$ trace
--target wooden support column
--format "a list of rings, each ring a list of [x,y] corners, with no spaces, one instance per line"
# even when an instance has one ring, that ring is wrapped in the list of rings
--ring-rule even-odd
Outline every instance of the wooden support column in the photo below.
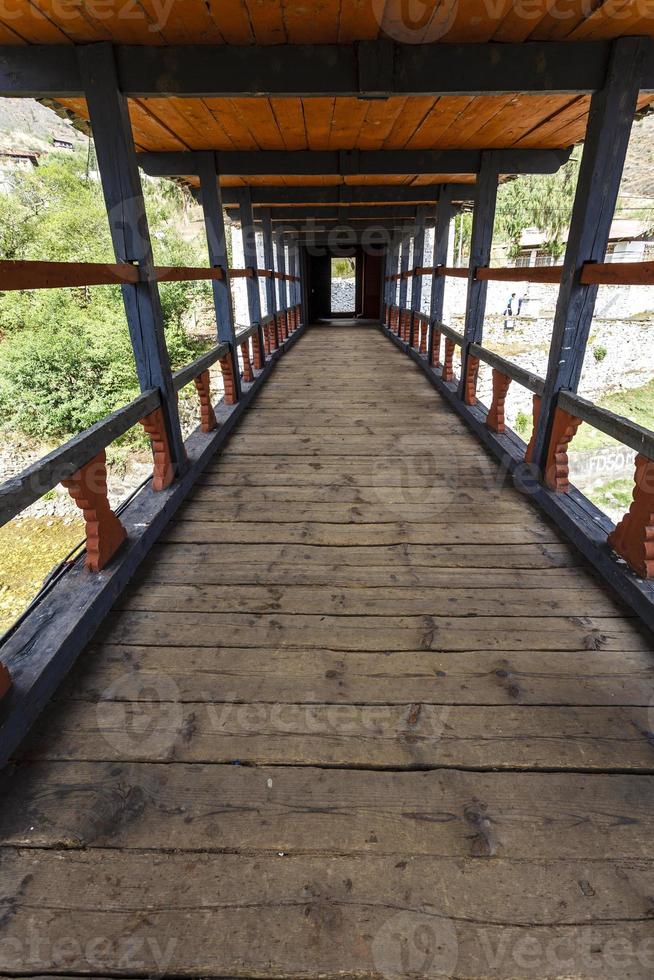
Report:
[[[157,387],[161,394],[161,410],[175,475],[180,477],[188,465],[180,423],[168,352],[166,347],[163,316],[157,283],[154,277],[154,264],[149,228],[126,99],[120,92],[113,48],[108,42],[78,47],[77,57],[93,134],[98,165],[116,260],[138,266],[141,281],[121,285],[128,327],[135,358],[138,379],[142,392]]]
[[[229,342],[233,360],[233,373],[236,384],[235,392],[236,398],[240,397],[240,376],[235,337],[235,328],[232,296],[229,275],[229,262],[227,254],[223,207],[214,154],[210,152],[200,152],[196,154],[200,183],[201,197],[208,250],[209,262],[212,267],[222,269],[224,277],[220,280],[212,280],[212,285],[218,342]]]
[[[405,236],[400,243],[400,253],[399,272],[402,274],[407,273],[409,268],[410,246],[410,238]],[[404,277],[399,279],[399,305],[401,309],[405,309],[407,304],[408,284],[408,279]]]
[[[274,259],[273,238],[271,215],[270,209],[259,209],[259,215],[262,226],[264,265],[266,269],[274,271],[275,265]],[[270,277],[265,279],[265,287],[267,307],[267,314],[274,316],[278,311],[276,296],[275,282],[274,278]]]
[[[603,88],[593,94],[591,104],[554,321],[547,373],[533,445],[532,460],[542,474],[545,470],[555,413],[558,391],[565,390],[577,392],[597,294],[597,284],[581,284],[581,273],[584,263],[604,261],[632,125],[649,41],[643,38],[622,38],[613,42],[607,77]]]
[[[425,239],[425,225],[430,208],[427,206],[419,206],[417,209],[416,233],[414,239],[413,264],[414,268],[424,266]],[[411,294],[411,308],[414,313],[421,313],[422,276],[415,275],[412,279]]]
[[[279,279],[279,312],[281,335],[281,339],[285,341],[288,331],[288,282],[284,279]],[[283,234],[279,233],[276,237],[276,245],[277,267],[278,272],[285,276],[286,273],[286,260],[284,240]]]
[[[433,264],[434,268],[447,266],[449,236],[451,220],[456,211],[451,202],[451,191],[446,184],[440,192],[436,214],[436,222],[434,232],[434,241]],[[439,323],[443,322],[445,278],[439,275],[433,275],[432,282],[430,312],[430,316],[434,321]]]
[[[262,317],[258,278],[256,274],[258,264],[255,229],[253,217],[250,187],[237,188],[237,196],[243,241],[244,262],[246,268],[251,268],[256,272],[252,278],[246,278],[246,283],[250,320],[251,324],[260,324]]]
[[[476,268],[489,266],[490,261],[497,196],[499,169],[499,154],[495,151],[484,151],[481,155],[481,164],[476,183],[470,250],[470,255],[464,336],[465,342],[462,351],[462,367],[459,385],[459,396],[465,399],[466,389],[468,349],[470,343],[482,343],[488,281],[475,279]]]

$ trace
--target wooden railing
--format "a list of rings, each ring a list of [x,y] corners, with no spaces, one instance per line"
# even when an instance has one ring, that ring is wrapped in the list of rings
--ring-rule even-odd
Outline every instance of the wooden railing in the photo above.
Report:
[[[580,282],[584,284],[609,285],[654,285],[654,261],[643,262],[585,263],[580,274]],[[550,266],[531,266],[479,267],[475,269],[473,278],[478,281],[494,281],[503,282],[520,281],[538,284],[560,284],[563,266],[552,265]],[[386,276],[386,281],[396,281],[416,276],[433,275],[466,278],[470,276],[469,268],[437,266],[439,267],[417,267],[407,271]]]
[[[513,456],[512,465],[531,463],[535,435],[526,446],[506,427],[505,402],[511,383],[517,383],[532,393],[534,434],[538,421],[545,380],[476,343],[468,343],[463,334],[420,313],[388,303],[384,311],[385,328],[403,345],[444,388],[462,413],[472,410],[474,419],[487,433],[486,440],[498,453],[509,448]],[[607,529],[604,540],[642,579],[654,578],[654,432],[593,403],[570,391],[559,391],[551,426],[542,478],[547,490],[557,495],[570,493],[568,447],[582,423],[592,425],[637,453],[632,504],[618,525]],[[596,284],[654,284],[654,262],[635,263],[585,263],[580,274],[582,282]],[[475,279],[491,281],[523,280],[544,283],[559,283],[562,269],[555,266],[539,267],[481,268],[475,270]],[[477,389],[480,361],[492,368],[492,398],[487,410],[477,402]],[[447,267],[419,268],[388,277],[390,281],[415,275],[450,275]],[[455,376],[453,362],[457,346],[461,351],[466,375],[459,381]],[[586,525],[593,505],[585,501]],[[596,527],[607,520],[597,510]],[[510,436],[510,443],[492,441]],[[587,500],[575,490],[575,500]],[[445,344],[441,361],[441,339]],[[455,270],[468,276],[468,270]],[[588,530],[578,532],[588,537]]]

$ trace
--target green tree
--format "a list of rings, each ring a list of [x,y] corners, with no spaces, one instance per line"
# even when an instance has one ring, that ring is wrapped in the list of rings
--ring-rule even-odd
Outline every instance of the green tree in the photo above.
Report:
[[[135,396],[139,390],[119,285],[98,287],[16,291],[0,294],[0,410],[3,426],[43,439],[60,439],[80,431]],[[89,178],[86,152],[49,154],[37,169],[17,178],[12,191],[0,197],[0,257],[8,259],[113,262],[114,258],[101,188],[97,179]],[[169,182],[146,181],[146,198],[156,263],[163,265],[200,265],[208,259],[180,236],[179,226],[186,205],[185,190]],[[167,344],[174,367],[194,359],[202,345],[186,336],[184,321],[190,306],[206,311],[210,294],[207,283],[166,283],[160,288]]]
[[[563,235],[569,225],[577,182],[579,160],[574,156],[554,174],[540,175],[526,175],[501,185],[499,190],[495,226],[495,241],[509,244],[510,254],[515,255],[519,251],[522,232],[531,226],[539,229],[544,235],[544,250],[557,259],[564,251]]]

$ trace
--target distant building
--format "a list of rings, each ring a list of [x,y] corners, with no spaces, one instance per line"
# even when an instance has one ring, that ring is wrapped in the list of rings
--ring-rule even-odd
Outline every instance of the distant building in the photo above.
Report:
[[[644,261],[654,257],[654,232],[648,224],[641,220],[626,218],[614,218],[611,227],[609,244],[606,255],[606,261]],[[546,252],[544,234],[536,228],[528,228],[522,233],[519,253],[514,261],[516,266],[537,266],[559,264],[563,259],[556,259]],[[563,244],[567,243],[567,230],[562,237]]]
[[[0,193],[6,193],[11,189],[14,176],[18,173],[27,172],[31,171],[39,165],[39,161],[40,153],[36,151],[18,150],[0,150]]]
[[[55,136],[53,139],[53,145],[55,149],[61,149],[73,151],[74,149],[74,143],[66,138],[59,137]]]

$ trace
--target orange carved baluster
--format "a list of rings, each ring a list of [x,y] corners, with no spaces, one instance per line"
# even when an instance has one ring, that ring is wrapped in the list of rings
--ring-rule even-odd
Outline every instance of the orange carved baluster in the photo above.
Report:
[[[246,382],[252,382],[254,379],[251,360],[250,361],[249,339],[242,344],[240,346],[243,362],[243,380]]]
[[[569,488],[569,462],[567,452],[567,448],[577,431],[582,420],[556,407],[552,428],[552,432],[548,449],[545,477],[545,482],[550,488],[559,492],[567,492]]]
[[[217,422],[211,399],[210,382],[210,372],[207,370],[194,379],[194,384],[198,393],[200,402],[201,430],[206,433],[213,431],[217,428]]]
[[[127,537],[125,529],[110,507],[107,492],[106,454],[103,449],[96,457],[62,482],[77,505],[82,510],[86,528],[86,567],[95,572],[101,571],[116,553]]]
[[[504,433],[506,428],[505,421],[505,401],[512,378],[493,368],[492,375],[493,394],[491,405],[485,423],[488,428],[498,433]]]
[[[440,365],[441,332],[435,329],[434,328],[432,337],[431,366],[436,367]]]
[[[446,336],[444,346],[445,350],[444,357],[444,361],[442,371],[442,380],[447,381],[451,381],[454,379],[453,362],[455,350],[455,342]]]
[[[255,370],[262,370],[264,366],[264,358],[261,347],[261,341],[259,331],[256,331],[252,336],[253,366]]]
[[[174,468],[172,462],[162,409],[158,408],[140,421],[151,440],[154,459],[152,489],[156,492],[164,491],[174,480]]]
[[[235,382],[233,371],[233,363],[231,357],[228,355],[219,360],[219,362],[223,378],[224,388],[224,402],[228,405],[232,405],[236,403]]]
[[[466,370],[464,392],[464,403],[471,406],[476,405],[477,401],[476,392],[479,368],[479,358],[469,354],[466,364]]]
[[[531,464],[533,453],[536,429],[540,413],[541,399],[539,395],[535,394],[534,393],[532,403],[532,411],[533,425],[532,432],[525,454],[525,461]]]
[[[419,349],[421,354],[426,354],[427,352],[428,321],[423,318],[421,318],[419,322],[420,324],[420,340]]]
[[[643,578],[654,578],[654,462],[641,454],[636,456],[635,484],[630,508],[608,538],[609,546],[627,562],[634,571]]]

